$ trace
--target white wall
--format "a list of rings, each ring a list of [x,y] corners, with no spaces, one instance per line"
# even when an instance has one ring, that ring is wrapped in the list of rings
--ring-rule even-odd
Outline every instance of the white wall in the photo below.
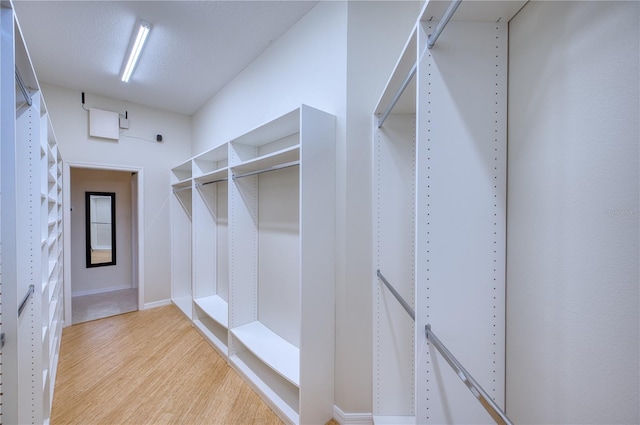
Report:
[[[144,304],[170,299],[170,226],[168,202],[170,191],[170,168],[190,157],[191,147],[191,118],[187,116],[97,96],[87,93],[85,97],[86,106],[123,113],[128,110],[130,128],[121,133],[119,142],[89,137],[88,124],[88,113],[81,107],[81,92],[49,85],[42,86],[63,160],[74,163],[87,163],[107,166],[116,165],[121,167],[142,168],[144,177],[144,228],[144,258],[140,263],[144,270]],[[155,141],[156,134],[163,134],[163,142],[159,143]]]
[[[72,295],[78,295],[128,287],[133,287],[132,274],[132,233],[131,176],[130,172],[94,170],[71,168],[71,175],[71,284]],[[85,203],[85,192],[114,192],[116,200],[116,265],[87,268],[85,245],[86,240],[85,221],[86,214]]]
[[[321,2],[315,7],[197,112],[193,117],[193,142],[192,151],[194,155],[225,142],[298,107],[303,103],[338,116],[338,145],[344,146],[344,128],[346,81],[346,2]]]
[[[639,74],[640,6],[638,2],[530,2],[510,23],[508,232],[507,303],[507,414],[517,424],[627,424],[640,422],[639,259]]]

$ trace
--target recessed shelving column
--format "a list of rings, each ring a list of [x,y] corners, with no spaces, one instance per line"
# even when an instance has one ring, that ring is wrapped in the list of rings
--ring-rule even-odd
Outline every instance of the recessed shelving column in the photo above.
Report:
[[[192,164],[189,160],[172,169],[172,187],[173,195],[171,199],[171,259],[172,263],[171,274],[171,300],[191,321],[192,317],[192,183]]]
[[[229,298],[228,229],[228,145],[224,144],[216,148],[195,157],[193,161],[195,187],[193,199],[193,245],[194,325],[224,357],[228,357],[228,304]]]

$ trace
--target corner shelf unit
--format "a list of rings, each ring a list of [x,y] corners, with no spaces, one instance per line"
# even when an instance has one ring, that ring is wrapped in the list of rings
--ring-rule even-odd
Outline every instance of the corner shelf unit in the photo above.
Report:
[[[285,422],[294,424],[307,423],[326,423],[333,414],[334,299],[335,259],[335,117],[303,104],[297,109],[175,167],[172,171],[174,198],[182,197],[173,210],[174,269],[172,273],[172,299],[176,305],[190,304],[181,308],[201,333],[257,391]],[[191,288],[184,283],[191,277]]]
[[[1,213],[2,276],[2,330],[7,336],[2,352],[2,364],[0,402],[2,417],[7,423],[49,423],[58,362],[63,321],[63,240],[62,159],[44,100],[11,2],[3,0],[0,4],[1,46],[0,90],[3,94],[0,104],[0,132],[2,168]]]
[[[499,405],[504,406],[506,170],[506,109],[508,22],[525,2],[463,1],[431,50],[426,45],[451,1],[432,1],[425,4],[374,112],[373,185],[374,214],[373,327],[373,410],[375,423],[493,423],[491,418],[446,363],[425,339],[425,325],[430,324],[453,353]],[[415,324],[376,275],[378,269],[415,311]]]

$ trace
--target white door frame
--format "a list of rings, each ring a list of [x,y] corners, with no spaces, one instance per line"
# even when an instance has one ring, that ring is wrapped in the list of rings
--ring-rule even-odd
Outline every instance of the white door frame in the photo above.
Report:
[[[131,235],[137,239],[137,251],[134,255],[134,268],[137,272],[138,304],[138,310],[144,310],[144,240],[143,236],[144,222],[144,180],[142,167],[111,165],[63,161],[63,203],[64,207],[63,228],[64,283],[63,287],[64,293],[64,327],[72,325],[71,268],[71,216],[70,212],[71,186],[71,168],[132,172],[136,174],[137,184],[137,207],[132,209],[137,212],[137,228],[137,235]]]

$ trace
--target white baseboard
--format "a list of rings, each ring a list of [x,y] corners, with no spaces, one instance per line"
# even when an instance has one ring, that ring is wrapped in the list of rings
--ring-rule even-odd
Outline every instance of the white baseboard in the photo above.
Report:
[[[373,415],[370,413],[347,413],[343,412],[340,408],[334,405],[333,410],[334,414],[333,418],[341,425],[373,425]]]
[[[72,297],[82,296],[87,295],[91,295],[110,292],[119,290],[128,289],[133,289],[131,285],[130,284],[128,285],[123,285],[110,287],[85,291],[76,292],[72,292]]]
[[[166,300],[155,301],[157,302],[145,303],[143,306],[143,310],[166,306],[171,304],[171,300],[169,299],[164,299]]]

